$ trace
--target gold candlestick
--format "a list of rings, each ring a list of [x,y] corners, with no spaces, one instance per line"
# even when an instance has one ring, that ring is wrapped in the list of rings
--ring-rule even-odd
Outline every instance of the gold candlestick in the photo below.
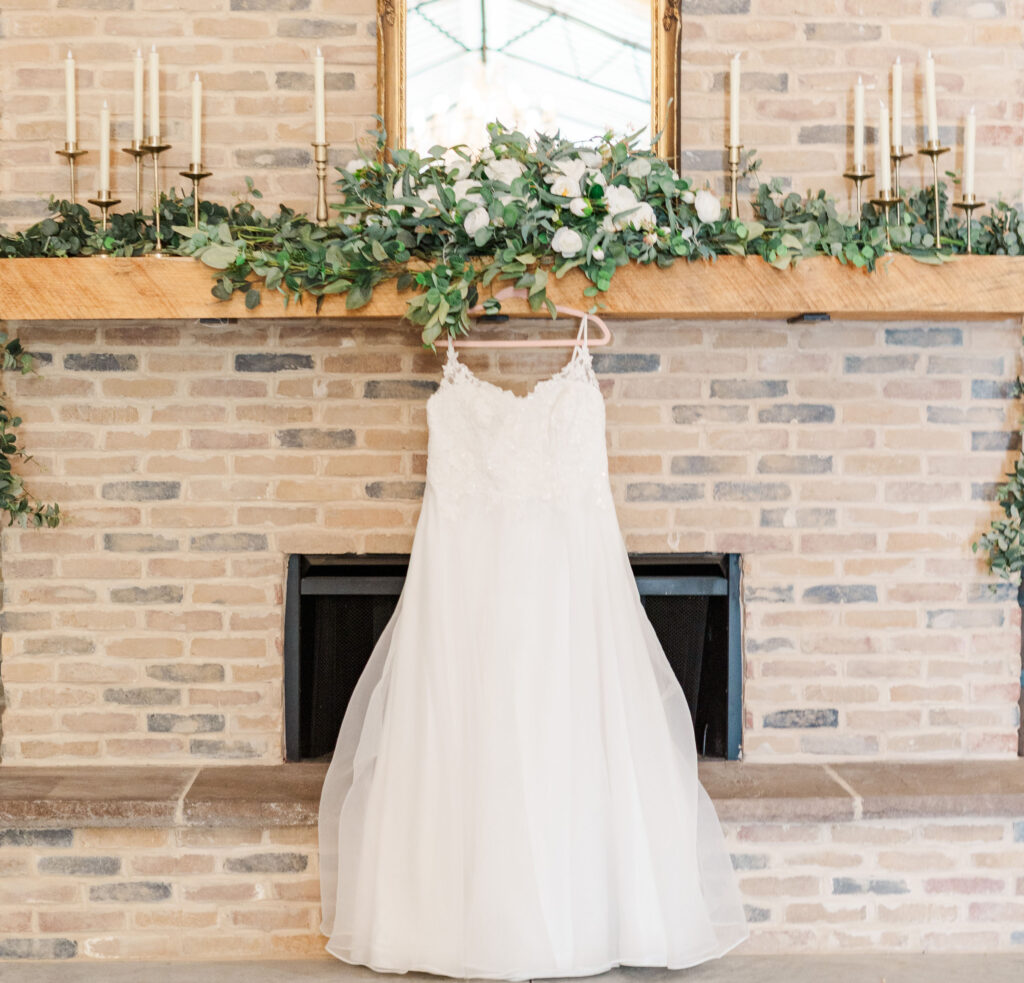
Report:
[[[77,141],[70,141],[65,143],[64,148],[56,151],[57,154],[65,157],[68,162],[69,168],[70,192],[70,200],[72,204],[76,204],[76,162],[77,158],[87,153],[87,151],[78,149]]]
[[[929,140],[924,148],[919,151],[920,154],[925,155],[931,158],[933,169],[933,192],[934,196],[935,226],[934,231],[936,248],[940,248],[940,216],[939,173],[938,157],[947,152],[950,148],[941,146],[940,142]]]
[[[142,208],[142,185],[143,159],[146,153],[141,141],[137,141],[133,140],[129,146],[121,149],[135,159],[136,179],[135,212],[139,212]]]
[[[200,162],[191,162],[188,170],[179,172],[180,175],[189,178],[192,183],[193,209],[194,226],[198,228],[199,220],[199,185],[201,180],[210,176],[212,172],[204,171]]]
[[[854,182],[855,186],[855,192],[857,223],[858,231],[861,227],[862,219],[861,215],[863,206],[863,183],[874,176],[873,172],[869,171],[863,163],[858,165],[854,165],[851,169],[844,173],[844,177]]]
[[[967,253],[971,254],[973,250],[972,245],[972,215],[974,210],[984,206],[985,202],[978,200],[975,194],[964,194],[960,200],[953,203],[954,207],[964,210],[966,213],[966,237]]]
[[[730,145],[727,146],[731,188],[731,219],[738,219],[738,184],[742,145]]]
[[[900,175],[901,162],[912,155],[910,151],[904,152],[903,145],[892,145],[890,152],[890,159],[892,164],[893,190],[895,197],[900,200],[897,203],[897,223],[901,222],[902,193]]]
[[[894,194],[890,189],[884,189],[878,193],[876,197],[871,199],[869,202],[877,208],[884,208],[884,216],[886,236],[886,244],[887,248],[891,248],[891,244],[889,226],[889,209],[900,201],[899,197]]]
[[[120,199],[113,198],[109,189],[105,190],[98,190],[94,199],[88,199],[89,203],[98,207],[101,211],[101,228],[105,232],[107,228],[107,213],[112,206],[120,203]]]
[[[312,145],[314,149],[314,160],[316,173],[317,189],[315,218],[318,225],[325,226],[329,216],[327,201],[327,179],[328,143],[314,143]]]
[[[160,195],[161,197],[159,166],[159,155],[170,148],[170,145],[161,144],[158,137],[153,137],[151,141],[144,144],[142,149],[151,156],[153,167],[153,204],[156,238],[156,247],[152,255],[163,256],[162,249],[160,219]]]

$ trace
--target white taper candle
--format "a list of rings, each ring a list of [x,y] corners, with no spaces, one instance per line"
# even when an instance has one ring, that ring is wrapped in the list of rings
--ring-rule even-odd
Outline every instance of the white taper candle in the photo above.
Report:
[[[314,60],[314,99],[315,129],[314,142],[321,144],[326,143],[325,112],[325,63],[321,50],[318,46]]]
[[[148,135],[151,142],[155,144],[159,142],[160,130],[159,98],[159,56],[154,44],[149,54],[148,68],[149,72],[149,102]]]
[[[903,69],[900,58],[898,56],[892,68],[892,147],[897,148],[902,147],[902,103]]]
[[[864,150],[864,88],[862,78],[858,77],[854,92],[854,146],[853,161],[855,169],[862,169],[865,163]]]
[[[879,100],[879,130],[877,143],[879,156],[878,171],[878,182],[879,190],[886,195],[891,191],[890,130],[890,125],[888,108],[885,102]]]
[[[741,72],[740,61],[740,53],[736,53],[732,58],[730,68],[730,135],[729,142],[730,146],[740,146],[740,129],[739,125],[740,105]]]
[[[975,196],[975,162],[976,140],[976,121],[975,108],[972,106],[967,116],[965,130],[964,167],[963,184],[962,191],[965,197]]]
[[[938,133],[934,58],[929,50],[925,64],[925,89],[927,122],[928,142],[938,144]]]
[[[197,169],[202,161],[201,148],[201,124],[202,84],[198,72],[193,77],[191,88],[192,102],[192,141],[191,162]]]
[[[144,61],[141,49],[136,50],[133,65],[133,122],[132,141],[142,144],[144,136],[144,97],[143,93],[144,67]]]
[[[99,191],[110,191],[110,131],[111,127],[110,112],[107,101],[103,101],[100,115],[100,158]]]
[[[77,139],[76,99],[75,82],[75,63],[72,53],[69,49],[65,62],[66,129],[66,141],[72,145]]]

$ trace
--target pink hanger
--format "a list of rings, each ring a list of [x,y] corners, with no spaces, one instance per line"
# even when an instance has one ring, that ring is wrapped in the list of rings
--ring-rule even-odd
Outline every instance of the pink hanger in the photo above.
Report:
[[[579,339],[493,340],[466,340],[461,337],[456,340],[450,339],[459,347],[522,348],[549,347],[574,347],[579,343]],[[558,313],[582,319],[586,319],[600,328],[602,332],[595,338],[588,338],[588,346],[599,347],[609,345],[612,339],[610,330],[604,320],[595,314],[589,314],[584,311],[559,305],[556,309]],[[512,299],[529,299],[526,291],[507,287],[494,296],[495,300]],[[484,313],[483,305],[478,305],[467,312],[472,315]]]

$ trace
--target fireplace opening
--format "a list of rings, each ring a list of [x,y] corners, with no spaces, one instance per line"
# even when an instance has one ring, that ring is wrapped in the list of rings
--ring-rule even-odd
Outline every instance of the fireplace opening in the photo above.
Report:
[[[377,555],[290,555],[286,584],[284,665],[286,755],[288,762],[324,758],[331,755],[348,701],[375,644],[395,609],[407,570],[408,556],[383,554]],[[693,721],[698,752],[705,757],[734,760],[741,756],[742,718],[742,668],[738,554],[639,554],[629,557],[642,603],[685,695]]]

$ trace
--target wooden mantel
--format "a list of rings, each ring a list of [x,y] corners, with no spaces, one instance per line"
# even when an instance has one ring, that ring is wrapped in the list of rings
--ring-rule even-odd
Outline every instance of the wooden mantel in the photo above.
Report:
[[[1024,257],[960,257],[936,267],[902,256],[890,256],[872,273],[856,270],[825,257],[805,259],[794,268],[780,272],[756,257],[723,257],[712,263],[677,261],[670,269],[634,266],[617,271],[611,290],[601,298],[606,316],[620,318],[681,318],[778,319],[806,313],[826,313],[835,318],[886,319],[985,319],[1024,316]],[[263,304],[249,312],[240,294],[223,303],[211,297],[212,271],[193,259],[176,257],[107,258],[95,257],[64,259],[0,259],[0,321],[45,320],[240,318],[314,317],[313,300],[285,306],[279,294],[264,292]],[[371,304],[357,311],[346,311],[343,297],[327,297],[320,316],[395,319],[404,313],[406,300],[391,281],[377,288]],[[588,283],[574,270],[561,281],[552,281],[548,292],[557,303],[586,308],[594,302],[582,294]],[[503,309],[510,314],[528,313],[524,301],[508,301]]]

